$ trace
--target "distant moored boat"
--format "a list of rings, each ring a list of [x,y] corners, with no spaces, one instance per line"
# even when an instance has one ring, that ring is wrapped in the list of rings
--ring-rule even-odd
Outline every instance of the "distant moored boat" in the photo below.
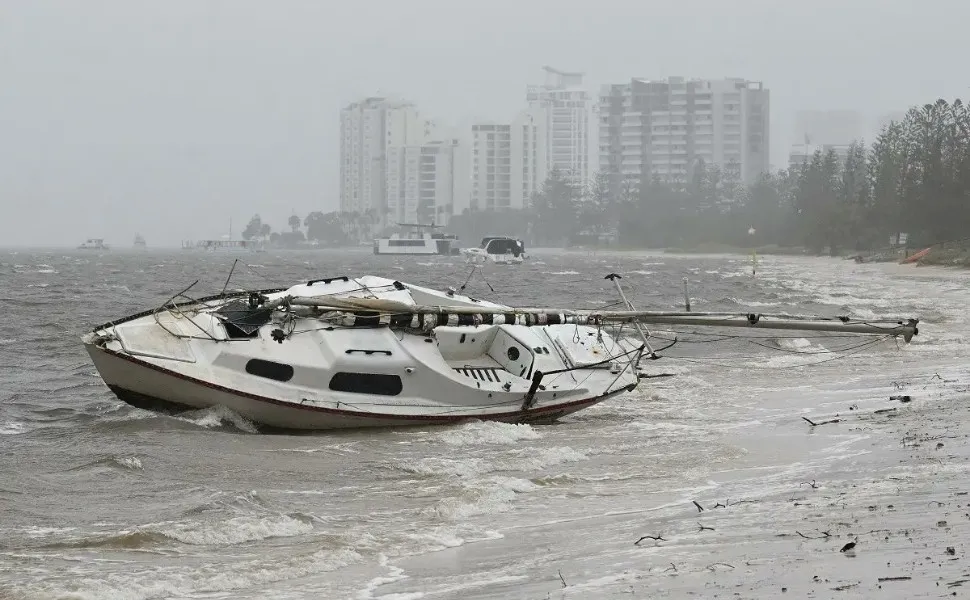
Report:
[[[111,247],[104,243],[104,240],[100,238],[93,238],[87,240],[83,243],[78,246],[77,249],[88,250],[109,250]]]

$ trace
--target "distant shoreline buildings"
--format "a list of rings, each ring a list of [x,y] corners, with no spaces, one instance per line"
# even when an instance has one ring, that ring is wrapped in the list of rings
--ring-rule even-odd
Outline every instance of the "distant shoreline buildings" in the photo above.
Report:
[[[868,121],[861,112],[852,110],[803,110],[796,113],[792,133],[795,141],[789,148],[787,169],[797,168],[810,162],[817,151],[826,154],[832,149],[840,162],[845,160],[852,143],[871,143],[885,127],[894,121],[899,122],[905,117],[906,111],[898,111],[881,115]]]
[[[377,96],[350,104],[341,111],[340,164],[340,210],[369,215],[384,227],[400,223],[423,223],[443,225],[466,209],[500,211],[525,208],[554,169],[578,188],[589,185],[598,171],[606,175],[616,194],[621,186],[658,179],[684,183],[699,165],[717,166],[727,175],[749,184],[769,169],[769,90],[761,83],[736,78],[705,80],[674,77],[661,80],[632,79],[627,83],[603,85],[597,101],[584,86],[583,74],[544,67],[545,82],[526,86],[524,108],[509,121],[472,123],[471,131],[459,134],[441,127],[423,116],[410,102]]]

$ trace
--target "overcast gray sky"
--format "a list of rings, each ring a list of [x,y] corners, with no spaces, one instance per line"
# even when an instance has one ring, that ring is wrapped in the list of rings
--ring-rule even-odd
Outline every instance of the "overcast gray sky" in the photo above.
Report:
[[[525,85],[542,81],[541,65],[586,72],[590,89],[634,77],[742,77],[764,81],[772,93],[772,163],[784,164],[794,112],[799,109],[856,108],[872,116],[940,98],[966,97],[970,78],[966,63],[970,2],[935,0],[687,0],[680,2],[589,0],[463,0],[219,1],[185,0],[0,0],[0,245],[74,245],[89,236],[127,247],[137,230],[154,246],[225,234],[231,215],[236,232],[257,211],[278,230],[292,211],[333,210],[338,203],[339,108],[363,96],[381,92],[411,99],[430,117],[461,125],[475,118],[504,119],[523,106]]]

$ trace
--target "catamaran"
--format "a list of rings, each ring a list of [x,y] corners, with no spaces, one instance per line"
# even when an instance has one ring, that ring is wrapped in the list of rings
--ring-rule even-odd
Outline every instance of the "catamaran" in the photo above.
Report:
[[[410,229],[402,234],[393,234],[389,237],[373,239],[373,254],[378,255],[453,255],[459,252],[457,235],[435,232],[439,225],[425,225],[404,223],[397,225]],[[430,228],[431,232],[423,231]]]
[[[191,299],[187,288],[155,308],[99,325],[81,339],[104,382],[121,399],[137,407],[168,412],[222,405],[263,427],[305,430],[448,423],[470,419],[544,424],[634,389],[641,384],[640,358],[660,356],[647,324],[823,331],[901,337],[908,342],[917,332],[918,319],[868,320],[753,314],[679,312],[640,311],[627,300],[615,274],[609,275],[623,300],[623,310],[593,311],[562,308],[518,308],[472,297],[450,288],[442,291],[371,275],[310,280],[285,288],[226,293]]]
[[[91,238],[77,246],[77,249],[84,250],[109,250],[110,246],[104,243],[104,239],[100,238]]]

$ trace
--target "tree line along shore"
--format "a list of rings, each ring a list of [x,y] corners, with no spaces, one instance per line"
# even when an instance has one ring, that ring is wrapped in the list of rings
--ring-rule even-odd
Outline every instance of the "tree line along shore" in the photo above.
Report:
[[[748,186],[741,182],[736,164],[722,168],[696,161],[684,180],[625,181],[602,171],[586,186],[577,185],[555,169],[524,209],[495,212],[470,208],[451,217],[446,229],[467,244],[496,233],[520,238],[533,247],[590,247],[620,249],[666,249],[671,252],[758,252],[762,254],[806,254],[859,257],[865,260],[894,260],[928,247],[932,248],[920,263],[970,265],[970,110],[959,98],[951,103],[941,100],[910,109],[901,121],[889,123],[870,144],[856,140],[841,157],[834,150],[818,151],[802,164],[767,174]],[[386,227],[390,216],[373,209],[360,213],[314,211],[303,218],[293,214],[288,220],[289,230],[276,233],[256,215],[244,231],[245,240],[259,237],[281,247],[304,245],[343,246],[369,243],[373,237],[400,231],[395,227]],[[435,223],[436,207],[419,205],[417,215],[420,223]]]

